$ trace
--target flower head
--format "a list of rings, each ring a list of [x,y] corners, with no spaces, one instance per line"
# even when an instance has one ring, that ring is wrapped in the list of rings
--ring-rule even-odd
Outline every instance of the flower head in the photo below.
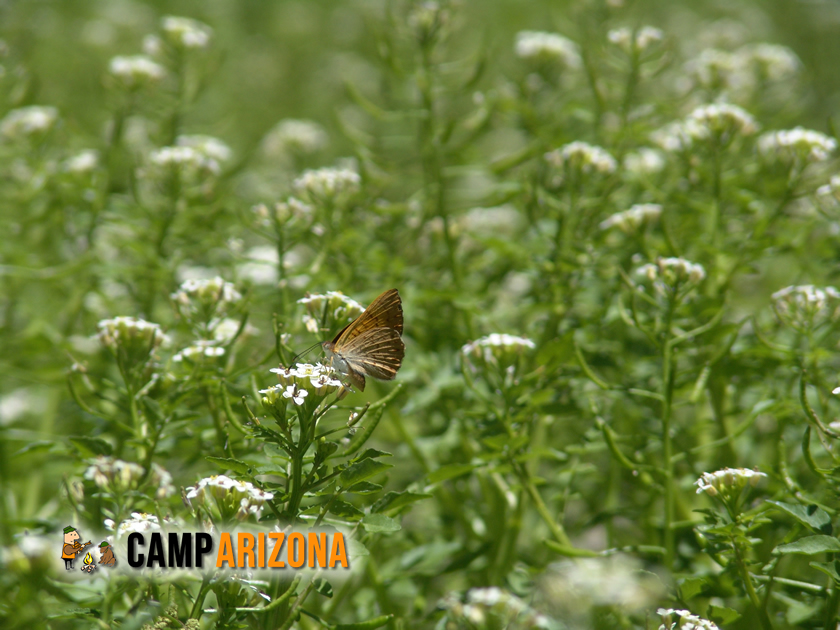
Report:
[[[552,184],[561,185],[567,178],[593,174],[608,175],[614,172],[618,166],[614,157],[603,148],[579,141],[575,141],[545,154],[544,159],[553,169],[555,173]]]
[[[134,56],[117,56],[112,58],[109,63],[109,73],[124,87],[130,90],[135,90],[148,85],[160,82],[166,75],[165,68],[145,55],[136,55]]]
[[[332,367],[321,364],[305,364],[299,363],[293,368],[287,367],[274,368],[269,371],[278,375],[279,387],[260,391],[267,395],[263,401],[272,404],[280,397],[291,400],[297,405],[302,405],[304,398],[310,394],[320,397],[324,397],[338,390],[343,384]]]
[[[548,627],[548,619],[517,596],[499,587],[471,588],[463,599],[456,593],[452,593],[439,602],[439,608],[446,610],[446,617],[458,627],[502,628],[519,629]]]
[[[688,610],[668,609],[659,608],[656,613],[663,618],[663,623],[660,625],[659,630],[719,630],[718,626],[713,622],[692,614]]]
[[[16,140],[26,138],[39,138],[45,136],[55,125],[58,119],[58,112],[56,108],[49,106],[34,106],[34,105],[11,110],[6,115],[0,122],[0,135],[11,140]]]
[[[93,172],[99,165],[99,154],[96,150],[86,149],[66,159],[61,166],[63,171],[77,175],[83,175]]]
[[[307,313],[303,317],[303,321],[308,331],[315,333],[319,331],[322,324],[329,329],[348,324],[357,318],[365,309],[357,302],[338,291],[329,291],[324,294],[308,294],[296,302],[305,306]]]
[[[179,313],[188,320],[200,322],[207,326],[212,323],[218,324],[225,315],[240,304],[242,300],[242,296],[232,283],[224,281],[220,276],[208,279],[189,279],[183,282],[177,291],[172,293],[170,297]]]
[[[117,526],[114,520],[110,519],[105,519],[104,524],[106,529],[116,532],[118,538],[121,538],[131,533],[143,533],[161,530],[161,523],[156,515],[138,512],[132,512],[130,518],[123,521]],[[176,522],[168,518],[164,518],[164,525],[175,526]]]
[[[189,488],[185,495],[187,503],[196,510],[201,509],[207,513],[212,519],[225,521],[234,518],[241,521],[253,516],[258,520],[261,515],[265,502],[270,501],[274,498],[273,493],[264,491],[256,487],[250,482],[238,481],[223,475],[202,478],[195,486]]]
[[[698,284],[704,279],[706,274],[702,265],[689,261],[681,257],[658,258],[656,263],[647,263],[636,270],[637,275],[641,276],[653,283],[658,293],[666,296],[684,288],[690,288]]]
[[[328,143],[329,138],[323,127],[314,121],[293,119],[285,119],[276,124],[264,137],[261,144],[262,151],[269,158],[283,157],[288,155],[314,153],[324,148]]]
[[[265,204],[259,204],[251,209],[258,220],[264,227],[284,226],[288,223],[296,223],[307,224],[312,221],[314,214],[314,209],[312,205],[306,203],[295,197],[290,196],[285,201],[277,202],[272,209]]]
[[[161,22],[161,31],[166,41],[175,48],[186,49],[203,49],[209,46],[213,31],[209,26],[191,18],[172,16],[165,16]]]
[[[122,316],[111,319],[101,320],[97,325],[99,330],[98,337],[101,343],[115,355],[125,360],[130,365],[138,363],[144,363],[150,359],[154,350],[169,340],[157,324],[133,317]]]
[[[145,468],[137,464],[106,456],[100,456],[89,461],[89,465],[84,474],[84,478],[93,482],[99,488],[115,494],[122,494],[128,491],[148,488],[154,495],[156,499],[161,500],[171,496],[175,491],[170,473],[154,462],[147,477]]]
[[[628,210],[614,214],[609,217],[600,224],[601,229],[608,229],[613,227],[617,227],[622,231],[628,234],[632,233],[638,230],[642,225],[656,221],[662,213],[662,207],[660,204],[635,204]]]
[[[577,45],[569,39],[556,33],[532,31],[522,31],[516,34],[515,52],[517,56],[528,61],[546,63],[557,63],[572,69],[579,68],[581,64],[581,59]]]
[[[493,333],[462,346],[460,353],[465,365],[473,372],[481,371],[488,375],[488,370],[502,373],[506,381],[512,380],[523,356],[536,348],[536,344],[531,339],[505,334]]]
[[[665,168],[666,162],[663,153],[659,150],[648,147],[642,147],[633,152],[627,154],[624,159],[623,164],[624,171],[635,178],[640,179],[646,176],[661,172]]]
[[[181,135],[176,138],[176,145],[182,147],[189,147],[196,150],[207,158],[221,164],[229,161],[232,156],[232,151],[228,145],[221,140],[212,136],[202,135]]]
[[[762,156],[788,163],[797,162],[802,163],[827,161],[837,147],[837,141],[833,138],[822,133],[800,127],[792,129],[765,133],[757,140],[758,151]]]
[[[610,30],[607,35],[608,41],[617,46],[628,54],[640,53],[645,51],[654,45],[660,43],[664,38],[664,34],[660,29],[649,26],[645,26],[637,30],[626,27]]]
[[[802,64],[798,57],[790,48],[776,44],[762,43],[744,45],[735,53],[741,67],[754,71],[759,78],[774,81],[780,81],[788,79],[796,75],[801,70]]]
[[[307,170],[293,181],[292,186],[296,193],[304,199],[313,203],[340,203],[345,202],[359,192],[361,188],[361,177],[356,171],[345,168],[336,168],[328,167],[315,170]]]
[[[772,294],[773,308],[779,320],[797,330],[803,332],[814,329],[830,321],[834,321],[840,313],[840,291],[830,286],[821,288],[810,285],[787,286]]]

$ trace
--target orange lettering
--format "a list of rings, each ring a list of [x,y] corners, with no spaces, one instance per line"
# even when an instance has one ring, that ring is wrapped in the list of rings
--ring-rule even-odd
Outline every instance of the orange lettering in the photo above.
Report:
[[[345,545],[344,537],[341,532],[334,533],[332,548],[330,554],[329,568],[334,568],[337,562],[344,568],[348,568],[349,566]]]
[[[303,566],[306,560],[306,541],[302,533],[298,532],[294,532],[289,535],[289,550],[288,555],[289,565],[294,568],[299,568]]]
[[[311,568],[316,566],[316,562],[319,568],[326,568],[326,564],[327,560],[326,556],[328,543],[326,533],[317,534],[311,531],[308,535],[309,548],[308,551],[308,566]]]
[[[220,547],[217,555],[216,568],[222,568],[222,563],[227,562],[229,568],[236,568],[236,563],[231,538],[229,533],[223,532],[220,538]]]
[[[285,533],[279,533],[273,532],[269,533],[269,540],[275,540],[275,543],[268,561],[268,568],[285,568],[285,562],[279,560],[279,555],[284,543],[285,537]]]
[[[239,533],[238,536],[237,550],[238,566],[240,568],[256,568],[256,563],[254,547],[255,547],[255,538],[253,534],[245,533]],[[249,564],[246,560],[246,556],[251,559]]]

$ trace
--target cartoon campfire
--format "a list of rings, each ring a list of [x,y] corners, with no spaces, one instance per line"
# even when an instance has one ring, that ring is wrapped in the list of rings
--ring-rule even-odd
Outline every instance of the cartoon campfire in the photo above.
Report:
[[[86,572],[90,574],[96,569],[96,563],[93,557],[90,552],[87,552],[83,560],[83,566],[81,567],[81,571]]]

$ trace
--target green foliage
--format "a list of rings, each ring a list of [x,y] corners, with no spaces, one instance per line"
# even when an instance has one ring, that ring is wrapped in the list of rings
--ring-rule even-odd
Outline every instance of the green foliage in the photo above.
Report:
[[[793,17],[782,2],[740,4],[587,2],[347,2],[329,3],[15,3],[5,9],[0,38],[0,371],[0,625],[4,628],[629,628],[835,628],[840,617],[836,395],[840,337],[840,293],[835,288],[840,196],[831,94],[836,91],[834,7],[800,7]],[[58,550],[68,522],[89,538],[109,536],[118,548],[129,532],[172,529],[262,532],[315,530],[346,533],[352,571],[178,574],[163,580],[139,571],[76,576],[62,571]],[[334,336],[391,286],[403,297],[406,355],[395,384],[369,378],[363,393],[304,349]]]

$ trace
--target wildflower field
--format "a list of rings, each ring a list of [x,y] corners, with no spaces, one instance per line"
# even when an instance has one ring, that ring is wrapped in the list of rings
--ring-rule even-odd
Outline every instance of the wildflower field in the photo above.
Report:
[[[0,14],[0,628],[506,629],[835,629],[840,627],[840,542],[833,528],[840,509],[840,290],[840,164],[835,128],[840,120],[840,6],[833,3],[589,0],[267,2],[77,1],[4,3]],[[237,563],[132,567],[131,541],[186,533],[239,541]],[[330,536],[350,568],[248,565],[243,541],[297,533]]]

